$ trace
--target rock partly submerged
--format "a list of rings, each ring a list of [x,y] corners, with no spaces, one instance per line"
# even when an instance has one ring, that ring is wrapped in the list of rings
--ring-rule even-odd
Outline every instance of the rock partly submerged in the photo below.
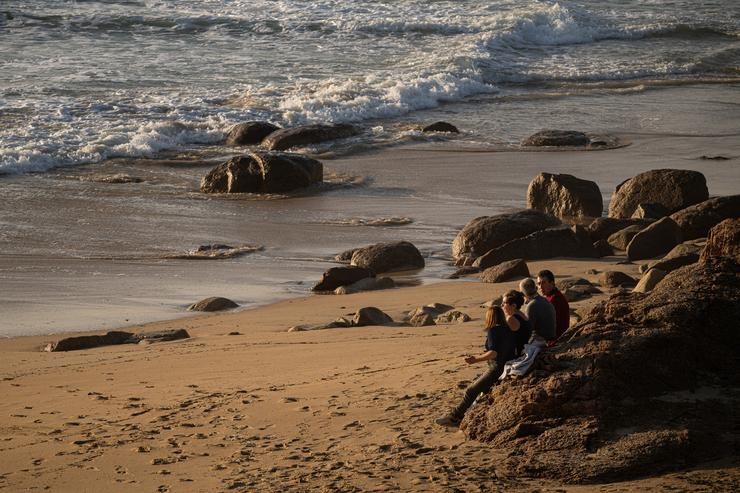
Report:
[[[589,145],[591,139],[584,133],[579,131],[565,130],[546,129],[537,132],[524,139],[521,144],[522,146],[539,147],[545,146],[550,147],[560,147],[564,146],[573,147],[581,147]]]
[[[268,122],[260,121],[251,121],[233,125],[226,134],[225,144],[229,146],[255,145],[260,143],[269,135],[281,128]]]
[[[317,124],[281,129],[270,133],[261,144],[269,150],[285,150],[293,147],[317,144],[329,141],[351,137],[360,133],[358,128],[349,124]]]

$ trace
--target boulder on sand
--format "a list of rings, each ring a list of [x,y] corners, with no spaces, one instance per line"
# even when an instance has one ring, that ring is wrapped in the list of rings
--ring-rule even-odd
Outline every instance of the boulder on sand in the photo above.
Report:
[[[626,247],[627,258],[631,261],[652,258],[664,254],[668,252],[682,241],[681,231],[677,224],[669,217],[665,217],[652,224],[635,235]]]
[[[79,336],[65,338],[55,343],[48,343],[43,351],[54,352],[69,351],[87,349],[111,345],[147,343],[169,341],[190,338],[188,332],[184,329],[176,329],[172,330],[168,330],[138,333],[132,333],[120,331],[110,331],[103,335]]]
[[[351,265],[367,268],[380,273],[420,269],[425,266],[425,261],[418,249],[411,242],[401,241],[400,242],[380,243],[357,249],[354,250],[351,259]]]
[[[352,320],[352,326],[356,327],[380,325],[388,325],[393,323],[393,319],[381,310],[375,307],[363,307],[358,310]]]
[[[651,219],[621,219],[604,217],[600,217],[592,221],[586,228],[593,241],[606,240],[613,234],[630,226],[639,226],[643,228],[655,221]]]
[[[626,481],[642,475],[654,475],[711,460],[732,460],[736,455],[735,434],[725,432],[736,427],[736,411],[740,406],[740,375],[737,371],[737,349],[740,339],[737,322],[740,317],[740,265],[728,258],[714,258],[703,264],[696,264],[673,271],[649,294],[618,293],[596,308],[581,322],[570,328],[559,342],[537,361],[534,372],[523,378],[505,379],[468,411],[461,426],[469,438],[488,443],[506,458],[496,464],[497,473],[518,477],[536,477],[569,482]],[[696,389],[716,389],[719,393],[703,397]]]
[[[530,273],[526,262],[522,259],[515,259],[510,261],[506,261],[494,266],[488,268],[482,272],[480,277],[482,282],[491,283],[498,283],[507,281],[518,278],[530,277]]]
[[[210,297],[192,304],[188,307],[188,311],[196,311],[209,312],[225,310],[235,308],[239,306],[238,304],[229,299],[221,297]]]
[[[732,219],[726,219],[715,226],[710,230],[706,245],[700,256],[701,261],[707,261],[709,258],[723,256],[733,258],[740,263],[740,218],[734,218]]]
[[[352,125],[346,124],[337,124],[331,125],[319,124],[281,129],[271,133],[266,137],[262,143],[263,146],[271,150],[285,150],[296,146],[316,144],[328,141],[350,137],[358,134],[360,130]]]
[[[614,233],[608,237],[607,242],[611,247],[617,250],[624,251],[626,250],[632,238],[645,228],[645,226],[639,225],[631,225]]]
[[[716,197],[678,211],[672,214],[671,218],[678,224],[682,231],[685,240],[707,237],[709,230],[724,219],[740,217],[740,195],[729,196]]]
[[[601,285],[607,288],[628,287],[634,287],[637,282],[636,280],[627,274],[619,271],[605,271],[600,274],[599,281]]]
[[[539,131],[523,140],[521,146],[587,146],[590,142],[589,137],[583,132],[567,130],[555,130],[548,129]]]
[[[251,121],[237,124],[231,127],[226,136],[225,142],[227,146],[255,145],[260,143],[266,137],[273,132],[281,128],[265,121]]]
[[[282,193],[306,187],[323,181],[323,166],[321,162],[299,154],[254,151],[246,155],[234,157],[211,170],[201,181],[201,191],[205,193]]]
[[[312,291],[333,291],[338,287],[352,284],[362,279],[375,277],[375,273],[370,269],[354,266],[343,266],[341,267],[334,267],[329,269],[322,275],[322,279],[312,289]]]
[[[578,178],[568,174],[539,173],[529,184],[527,194],[527,207],[547,213],[560,218],[600,217],[603,209],[603,199],[598,186],[595,182]]]
[[[639,174],[619,184],[612,196],[608,210],[608,216],[616,218],[630,218],[640,204],[650,203],[662,205],[671,213],[708,199],[708,191],[704,175],[698,171],[671,169],[656,169]]]

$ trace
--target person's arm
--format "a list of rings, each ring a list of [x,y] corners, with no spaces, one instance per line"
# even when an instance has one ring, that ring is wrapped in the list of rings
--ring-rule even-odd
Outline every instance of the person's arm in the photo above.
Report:
[[[496,350],[489,350],[482,354],[477,356],[470,355],[465,358],[466,363],[471,364],[490,360],[496,357]]]
[[[520,328],[520,324],[518,319],[513,315],[516,313],[516,309],[511,305],[505,303],[502,307],[504,312],[506,316],[506,320],[507,324],[512,331],[516,332]]]

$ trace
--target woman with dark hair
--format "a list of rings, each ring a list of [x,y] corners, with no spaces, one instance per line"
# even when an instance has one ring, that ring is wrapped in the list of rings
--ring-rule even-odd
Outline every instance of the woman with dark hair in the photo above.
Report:
[[[515,334],[516,345],[515,354],[517,356],[521,355],[524,345],[528,343],[531,336],[531,327],[526,315],[521,311],[524,301],[524,296],[521,292],[514,290],[510,290],[503,296],[502,307],[506,317],[506,322],[509,327]]]
[[[486,324],[484,328],[486,332],[486,340],[484,346],[485,352],[477,356],[469,355],[465,357],[465,362],[471,364],[482,362],[488,362],[489,366],[488,370],[480,376],[466,389],[462,400],[450,413],[437,419],[436,423],[443,426],[458,426],[467,410],[481,393],[487,393],[502,373],[504,365],[507,361],[513,358],[516,344],[515,334],[509,327],[504,309],[499,306],[492,306],[487,309],[485,317]]]

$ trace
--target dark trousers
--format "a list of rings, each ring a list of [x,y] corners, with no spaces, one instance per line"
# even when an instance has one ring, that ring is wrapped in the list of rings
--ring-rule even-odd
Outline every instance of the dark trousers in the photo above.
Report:
[[[452,414],[456,419],[462,419],[465,413],[475,400],[480,394],[488,392],[497,381],[503,371],[503,364],[499,364],[494,361],[488,368],[486,372],[481,375],[472,383],[467,387],[460,403],[453,409]]]

